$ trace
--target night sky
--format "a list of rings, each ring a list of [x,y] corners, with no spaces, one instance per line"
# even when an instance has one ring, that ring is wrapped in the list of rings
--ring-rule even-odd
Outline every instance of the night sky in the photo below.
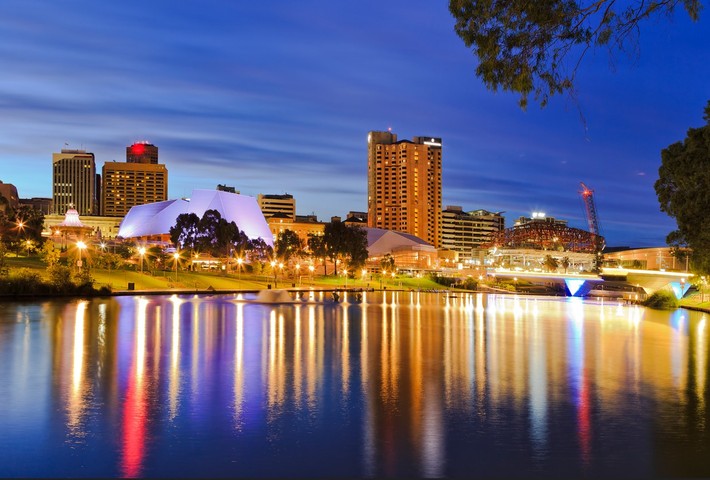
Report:
[[[688,128],[702,126],[703,107],[710,98],[708,40],[710,32],[710,11],[702,12],[700,22],[691,23],[684,11],[643,24],[636,53],[590,52],[578,70],[576,100],[558,95],[543,109],[532,102],[525,112],[518,107],[516,94],[488,92],[474,73],[476,59],[455,34],[447,2],[431,0],[254,2],[199,1],[46,2],[3,0],[0,29],[0,181],[15,184],[21,197],[51,197],[51,155],[63,148],[81,148],[96,154],[98,172],[106,161],[125,161],[125,147],[143,139],[158,146],[169,173],[169,198],[189,196],[193,188],[213,189],[222,182],[247,195],[291,193],[296,198],[298,214],[315,214],[322,220],[367,208],[367,132],[391,128],[401,139],[432,135],[443,139],[443,204],[505,212],[506,226],[536,210],[569,221],[570,226],[587,229],[580,193],[580,181],[594,189],[601,229],[610,246],[661,246],[676,223],[660,211],[654,189],[662,149],[684,138]]]

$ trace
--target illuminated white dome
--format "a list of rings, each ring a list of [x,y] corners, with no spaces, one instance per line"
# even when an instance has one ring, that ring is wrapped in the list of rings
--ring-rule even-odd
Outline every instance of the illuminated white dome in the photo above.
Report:
[[[179,215],[186,213],[194,213],[201,218],[207,210],[213,209],[218,211],[227,221],[234,221],[238,227],[251,239],[261,238],[269,245],[273,246],[273,236],[255,198],[248,196],[216,190],[193,190],[192,194],[190,199],[180,199],[135,206],[130,209],[120,226],[118,236],[125,238],[131,238],[147,236],[169,234],[170,228],[174,226]]]

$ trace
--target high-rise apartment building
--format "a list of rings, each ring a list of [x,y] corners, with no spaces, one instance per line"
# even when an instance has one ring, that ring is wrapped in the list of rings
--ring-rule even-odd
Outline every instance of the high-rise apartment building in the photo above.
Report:
[[[145,141],[137,142],[127,147],[126,148],[126,159],[127,163],[158,164],[158,147]]]
[[[103,216],[125,216],[132,206],[158,202],[167,200],[168,171],[165,165],[158,163],[158,149],[153,144],[140,142],[127,147],[127,162],[106,162],[102,168],[103,185],[102,192],[101,211]]]
[[[96,192],[96,171],[94,154],[83,150],[62,149],[60,153],[52,153],[53,171],[53,185],[52,190],[53,210],[55,214],[62,215],[72,206],[77,210],[80,215],[98,215]]]
[[[280,195],[272,194],[258,194],[257,198],[257,202],[265,218],[269,218],[277,214],[285,215],[293,221],[295,221],[296,215],[296,209],[295,200],[293,196],[289,194]]]
[[[505,220],[500,211],[495,213],[484,210],[477,210],[466,212],[459,206],[448,206],[442,213],[442,228],[441,247],[456,252],[460,261],[469,260],[475,256],[475,250],[490,240],[491,235],[505,229]]]
[[[371,131],[368,136],[368,226],[412,234],[438,247],[440,246],[440,237],[442,202],[442,142],[440,138],[428,137],[413,137],[412,141],[407,140],[397,141],[397,135],[390,132]]]

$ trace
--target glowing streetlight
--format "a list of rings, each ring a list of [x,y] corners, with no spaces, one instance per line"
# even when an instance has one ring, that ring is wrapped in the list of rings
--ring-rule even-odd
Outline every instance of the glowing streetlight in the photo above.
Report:
[[[240,281],[241,273],[241,269],[243,261],[244,260],[240,257],[241,258],[237,258],[238,272],[238,278]]]
[[[310,273],[311,279],[311,284],[313,284],[313,277],[315,268],[312,264],[308,266],[308,268]]]
[[[79,253],[79,260],[77,261],[77,265],[80,270],[82,267],[82,250],[83,250],[87,247],[85,243],[82,241],[78,241],[76,245],[78,249]]]
[[[177,282],[177,271],[178,263],[180,256],[179,252],[174,252],[173,255],[174,260],[175,276],[175,282]]]
[[[139,249],[140,259],[140,272],[143,273],[143,258],[146,252],[146,250],[144,247],[140,247]]]
[[[300,264],[297,263],[295,266],[296,274],[298,278],[299,282],[299,287],[301,283],[301,278],[299,274],[300,272]]]
[[[30,248],[32,245],[32,244],[31,240],[27,239],[25,243],[26,243],[27,253],[27,257],[29,257],[29,254]]]
[[[273,259],[270,263],[274,276],[274,286],[277,287],[277,272],[275,267],[276,267],[277,262],[274,260]]]
[[[348,272],[347,269],[344,269],[343,272],[345,279],[345,288],[347,289]]]

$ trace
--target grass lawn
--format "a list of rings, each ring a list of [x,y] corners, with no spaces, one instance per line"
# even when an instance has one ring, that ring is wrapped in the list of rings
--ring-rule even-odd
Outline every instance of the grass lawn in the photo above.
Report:
[[[217,271],[177,271],[150,270],[138,271],[131,269],[123,269],[113,270],[92,268],[90,272],[96,287],[108,286],[114,291],[128,290],[129,284],[133,284],[133,290],[205,290],[211,288],[217,290],[257,290],[270,288],[334,288],[415,289],[444,289],[447,288],[425,277],[419,278],[399,276],[394,278],[388,277],[382,279],[378,276],[370,276],[346,279],[341,275],[336,277],[332,276],[310,275],[291,276],[279,275],[275,280],[272,274],[255,274],[243,273],[239,275],[232,273],[227,274]],[[11,270],[26,268],[46,276],[46,266],[36,255],[31,257],[17,256],[6,256],[7,263]]]

